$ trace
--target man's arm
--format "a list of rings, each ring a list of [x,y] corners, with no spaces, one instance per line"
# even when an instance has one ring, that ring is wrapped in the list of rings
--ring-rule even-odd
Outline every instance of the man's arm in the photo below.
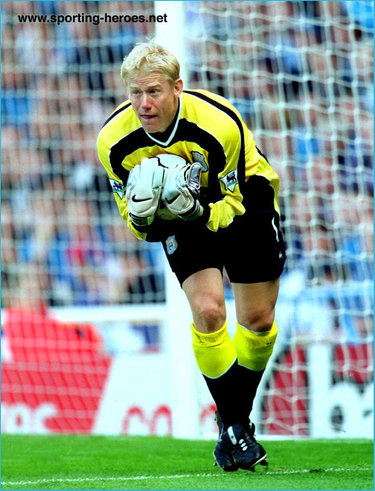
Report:
[[[225,154],[226,159],[224,168],[217,175],[219,182],[222,198],[214,202],[210,202],[208,205],[210,211],[208,220],[206,225],[211,231],[216,231],[220,228],[225,228],[232,223],[235,216],[245,214],[245,209],[242,203],[243,197],[241,193],[241,187],[245,178],[246,152],[251,134],[240,118],[241,127],[233,123],[227,127],[223,128],[221,132],[221,141]]]
[[[99,159],[106,171],[110,182],[115,200],[119,210],[120,215],[127,224],[129,228],[136,237],[141,240],[146,240],[146,231],[137,230],[134,226],[130,218],[126,198],[126,188],[123,182],[113,171],[110,163],[109,156],[110,149],[101,134],[99,134],[97,142],[97,147]]]

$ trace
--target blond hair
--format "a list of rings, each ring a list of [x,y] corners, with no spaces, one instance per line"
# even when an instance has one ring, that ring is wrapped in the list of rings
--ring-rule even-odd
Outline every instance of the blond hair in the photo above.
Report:
[[[133,74],[143,71],[147,73],[155,72],[160,73],[172,84],[180,77],[180,65],[176,57],[170,52],[162,46],[156,43],[155,40],[151,40],[143,43],[137,43],[130,53],[124,59],[121,68],[121,77],[125,85],[128,85],[129,81],[129,77]]]

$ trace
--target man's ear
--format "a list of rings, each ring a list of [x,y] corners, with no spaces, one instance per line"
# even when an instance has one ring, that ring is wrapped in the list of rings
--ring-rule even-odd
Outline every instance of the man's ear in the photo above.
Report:
[[[183,89],[183,82],[181,78],[179,78],[175,81],[174,86],[174,92],[176,96],[179,96],[181,93]]]

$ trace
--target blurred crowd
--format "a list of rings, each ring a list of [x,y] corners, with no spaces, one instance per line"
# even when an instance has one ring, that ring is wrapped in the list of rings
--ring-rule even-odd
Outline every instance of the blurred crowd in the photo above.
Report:
[[[122,57],[138,42],[154,35],[155,23],[111,23],[69,22],[60,24],[19,22],[18,14],[153,14],[153,2],[8,1],[2,3],[2,191],[1,214],[3,307],[10,305],[19,294],[25,271],[37,271],[44,302],[50,306],[113,304],[128,302],[156,302],[164,300],[163,261],[159,245],[138,242],[121,222],[107,179],[96,155],[96,136],[105,119],[126,96],[119,74]],[[280,202],[288,255],[286,275],[301,271],[309,285],[372,280],[373,226],[373,3],[360,1],[243,2],[239,1],[186,1],[188,87],[209,89],[230,99],[242,114],[255,136],[257,145],[281,176]]]
[[[114,14],[120,12],[130,14],[144,10],[153,11],[153,2],[143,2],[139,6],[134,2],[7,2],[2,5],[3,28],[2,39],[2,266],[3,307],[17,302],[16,296],[25,296],[25,277],[33,264],[31,277],[37,272],[33,290],[39,292],[46,304],[52,306],[114,304],[126,302],[154,302],[164,300],[163,265],[160,249],[155,245],[150,246],[135,239],[120,219],[106,175],[98,161],[96,150],[96,138],[101,126],[112,111],[126,96],[119,75],[121,60],[137,41],[153,34],[151,24],[119,24],[103,23],[95,25],[88,22],[55,24],[38,22],[28,23],[18,21],[18,15],[31,14]]]

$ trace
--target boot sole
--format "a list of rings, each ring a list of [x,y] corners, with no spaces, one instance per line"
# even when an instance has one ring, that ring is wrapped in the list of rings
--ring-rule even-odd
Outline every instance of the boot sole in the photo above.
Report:
[[[255,466],[259,464],[259,465],[266,466],[268,469],[268,461],[266,460],[267,456],[266,452],[265,455],[259,458],[259,459],[252,463],[248,465],[239,466],[239,468],[246,470],[248,470],[254,472],[255,470]]]

